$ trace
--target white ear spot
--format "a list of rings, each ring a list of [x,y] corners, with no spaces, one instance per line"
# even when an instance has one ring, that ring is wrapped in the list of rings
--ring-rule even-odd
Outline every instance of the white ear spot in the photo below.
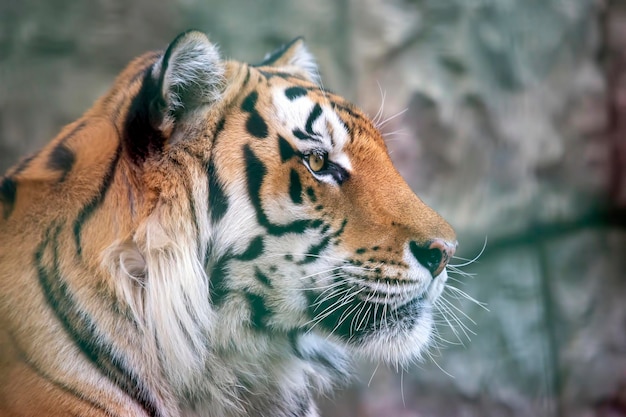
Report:
[[[153,74],[160,77],[160,87],[162,95],[169,109],[174,113],[190,110],[201,105],[214,103],[220,99],[224,84],[224,70],[217,47],[211,43],[205,34],[195,31],[182,33],[171,43],[163,57],[155,67]]]

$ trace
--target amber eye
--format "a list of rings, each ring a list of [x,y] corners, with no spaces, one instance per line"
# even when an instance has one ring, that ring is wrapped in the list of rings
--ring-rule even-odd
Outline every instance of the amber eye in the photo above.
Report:
[[[314,152],[306,156],[307,162],[309,166],[312,171],[317,172],[321,171],[325,167],[327,160],[327,154]]]

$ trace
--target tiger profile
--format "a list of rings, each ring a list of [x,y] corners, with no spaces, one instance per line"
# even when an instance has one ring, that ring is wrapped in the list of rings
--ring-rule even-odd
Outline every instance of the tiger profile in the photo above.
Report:
[[[358,107],[320,86],[315,61],[300,37],[270,54],[257,66],[221,58],[215,45],[202,32],[190,31],[179,35],[164,52],[147,53],[131,62],[108,91],[81,118],[65,127],[45,148],[10,169],[0,181],[0,416],[285,416],[318,417],[314,397],[349,382],[351,358],[357,355],[402,366],[418,359],[433,337],[433,305],[446,285],[448,263],[457,245],[453,228],[412,192],[390,161],[382,135]]]

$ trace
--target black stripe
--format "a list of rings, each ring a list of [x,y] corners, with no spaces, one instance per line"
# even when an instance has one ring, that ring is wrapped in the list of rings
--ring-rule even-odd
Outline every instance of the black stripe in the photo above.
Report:
[[[299,348],[299,341],[300,333],[296,330],[292,330],[288,332],[288,340],[292,350],[295,356],[300,359],[304,359],[304,357],[302,353]]]
[[[3,217],[5,220],[9,218],[14,208],[16,198],[17,182],[14,177],[24,171],[29,165],[32,160],[39,154],[35,153],[21,160],[16,168],[12,171],[10,175],[5,177],[0,180],[0,202],[3,206]]]
[[[241,87],[243,89],[248,83],[250,79],[251,72],[249,67],[247,66],[245,67],[246,73],[246,75],[244,79],[243,83]]]
[[[15,180],[11,177],[4,177],[0,183],[0,203],[2,203],[3,209],[3,217],[5,220],[8,219],[12,212],[14,207],[16,198],[17,184]]]
[[[243,261],[249,261],[253,260],[257,258],[263,254],[264,247],[263,236],[256,236],[250,243],[248,247],[244,253],[235,256],[236,259]]]
[[[258,267],[255,267],[255,277],[260,283],[269,288],[273,287],[271,281],[268,276],[263,273]]]
[[[311,140],[320,142],[321,140],[320,138],[316,137],[304,132],[297,128],[292,130],[292,134],[299,139],[304,140]]]
[[[245,292],[246,300],[247,298],[250,308],[250,324],[256,329],[261,329],[267,326],[267,323],[272,314],[271,310],[268,307],[263,297],[253,293]]]
[[[85,222],[92,216],[94,212],[103,202],[114,178],[121,152],[121,146],[118,146],[115,154],[104,177],[98,192],[91,200],[79,213],[73,225],[73,230],[78,257],[82,256],[81,232]]]
[[[74,164],[75,160],[75,156],[74,152],[67,148],[64,143],[61,143],[55,147],[50,154],[48,159],[47,166],[50,169],[59,171],[63,172],[59,182],[64,182],[68,174],[71,170]]]
[[[307,187],[306,192],[309,197],[311,201],[311,202],[315,203],[317,200],[314,189],[311,187]]]
[[[225,121],[226,123],[225,117],[222,117],[219,121],[213,134],[213,145],[214,147],[217,142],[217,139],[221,132],[224,130],[225,126]]]
[[[354,118],[363,120],[365,118],[350,107],[352,105],[348,105],[340,104],[336,102],[331,102],[331,107],[332,105],[333,109],[338,110],[345,112],[350,116]]]
[[[268,137],[268,126],[255,107],[258,99],[258,91],[252,91],[243,101],[241,107],[242,110],[250,114],[246,123],[246,128],[249,133],[254,136],[262,139]]]
[[[67,141],[85,128],[87,122],[82,121],[60,140],[56,147],[52,151],[48,157],[47,166],[49,169],[61,171],[62,175],[59,182],[64,182],[68,174],[71,170],[75,162],[75,153],[65,145]]]
[[[247,121],[246,126],[247,131],[252,135],[260,139],[265,139],[268,135],[268,126],[259,113],[255,112],[250,114]]]
[[[38,156],[38,152],[33,154],[25,158],[18,164],[16,168],[12,173],[10,174],[14,176],[19,174],[25,170],[26,169],[27,169],[31,161],[37,156]]]
[[[347,218],[344,218],[340,227],[332,236],[334,238],[339,237],[344,233],[346,224],[347,224],[348,220]]]
[[[255,108],[256,103],[258,99],[258,92],[256,91],[252,91],[243,101],[241,105],[241,109],[246,112],[248,113],[252,113],[256,111]]]
[[[246,162],[246,173],[249,197],[254,208],[255,208],[257,220],[262,227],[266,228],[269,234],[279,236],[289,233],[301,234],[308,228],[312,226],[312,221],[303,219],[294,221],[284,225],[278,225],[270,222],[262,207],[261,191],[265,175],[268,173],[264,165],[256,156],[248,144],[243,146],[244,159]]]
[[[48,304],[65,329],[81,350],[96,366],[105,375],[142,406],[149,416],[160,416],[156,403],[139,377],[133,370],[126,366],[123,359],[119,355],[119,350],[99,331],[98,326],[87,312],[79,308],[74,298],[73,292],[67,285],[61,273],[59,254],[59,235],[63,225],[57,225],[47,230],[45,239],[38,246],[34,255],[34,260],[41,288]],[[44,254],[48,248],[51,252],[51,265],[44,265]]]
[[[321,219],[315,219],[310,222],[310,228],[314,229],[317,228],[321,227],[324,223],[325,222]]]
[[[213,159],[211,158],[207,167],[208,183],[209,190],[208,191],[208,202],[211,215],[211,219],[213,223],[217,223],[223,217],[227,210],[229,205],[228,198],[220,181],[219,181]]]
[[[307,120],[305,128],[306,132],[307,132],[311,135],[318,135],[317,133],[313,132],[313,126],[312,126],[315,122],[321,115],[323,111],[319,103],[316,103],[313,108]]]
[[[68,140],[70,139],[86,127],[87,123],[84,119],[69,132],[59,140],[59,144],[63,144]]]
[[[230,291],[230,290],[226,285],[225,280],[228,266],[227,264],[230,259],[230,256],[223,256],[214,264],[209,277],[210,283],[210,302],[217,307],[222,305]]]
[[[330,245],[331,236],[325,236],[319,243],[311,246],[307,251],[303,260],[300,261],[296,264],[301,265],[313,262],[319,259],[319,254]]]
[[[284,138],[282,136],[278,135],[279,153],[280,151],[281,162],[285,162],[296,155],[296,154],[295,150],[291,147],[290,143]]]
[[[285,95],[291,102],[299,97],[308,95],[307,94],[307,90],[304,88],[297,86],[293,86],[285,90]]]
[[[290,175],[290,179],[289,192],[291,199],[294,204],[301,204],[303,200],[302,197],[302,186],[299,175],[295,169],[291,169]]]

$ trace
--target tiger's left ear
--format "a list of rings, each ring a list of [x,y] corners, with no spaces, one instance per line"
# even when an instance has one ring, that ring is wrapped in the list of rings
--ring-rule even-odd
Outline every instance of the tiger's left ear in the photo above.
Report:
[[[213,104],[219,101],[225,85],[224,75],[225,69],[216,46],[211,43],[205,34],[197,31],[188,31],[180,35],[171,43],[162,57],[158,59],[146,73],[140,90],[133,100],[125,123],[125,148],[132,159],[136,162],[141,162],[151,154],[158,153],[170,139],[176,125],[196,110]]]
[[[312,81],[319,84],[320,79],[319,74],[319,70],[314,57],[308,50],[302,37],[299,37],[284,45],[272,52],[267,54],[264,59],[258,66],[288,67],[302,73]]]

